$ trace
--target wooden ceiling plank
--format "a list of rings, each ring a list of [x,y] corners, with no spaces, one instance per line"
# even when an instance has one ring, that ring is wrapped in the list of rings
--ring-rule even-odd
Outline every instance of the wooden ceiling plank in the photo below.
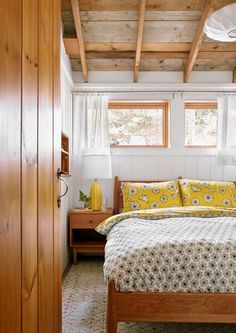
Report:
[[[186,65],[184,73],[184,82],[187,82],[194,65],[196,59],[203,40],[204,34],[204,26],[205,22],[208,17],[213,11],[216,0],[207,0],[197,31],[194,39],[192,45],[189,55]]]
[[[127,58],[134,59],[135,43],[85,43],[86,57],[92,59],[105,57],[112,58],[117,58],[116,57],[123,59]],[[163,58],[164,55],[167,58],[186,58],[186,52],[190,51],[190,47],[191,47],[189,43],[142,43],[142,57],[147,59],[156,58]],[[236,59],[236,43],[204,43],[201,47],[197,59]],[[67,54],[72,58],[80,58],[80,54],[79,49],[78,42],[76,38],[64,38],[64,43]],[[157,51],[161,55],[159,56],[157,55]]]
[[[136,42],[105,42],[101,43],[87,42],[85,45],[85,50],[88,51],[135,51],[136,47]],[[162,51],[167,52],[171,51],[180,52],[190,51],[191,45],[190,43],[142,43],[142,51]],[[68,54],[76,53],[78,55],[79,51],[78,43],[76,38],[64,38],[64,42],[65,48]],[[206,51],[211,51],[211,49],[206,48]],[[230,51],[236,51],[236,47]]]
[[[142,59],[140,65],[140,71],[181,71],[183,70],[186,59],[167,59],[163,60],[157,59]],[[97,59],[89,60],[88,58],[87,62],[89,70],[102,71],[109,71],[107,70],[116,71],[132,71],[133,67],[133,59],[122,59],[118,60],[112,59]],[[194,71],[232,71],[235,66],[235,60],[202,60],[198,59],[195,64]],[[72,66],[73,70],[77,71],[81,71],[80,61],[77,59],[71,59]]]
[[[235,65],[233,72],[233,83],[236,83],[236,67]]]
[[[110,11],[104,10],[106,11],[80,11],[81,20],[82,22],[91,21],[97,22],[108,21],[138,21],[138,15],[137,11],[124,11],[126,10],[118,11]],[[165,21],[163,20],[170,21],[200,21],[201,15],[201,11],[145,11],[145,21]],[[72,11],[62,11],[62,18],[63,22],[69,22],[73,21],[73,15]]]
[[[200,51],[211,52],[209,51],[220,52],[218,51],[226,52],[235,52],[236,50],[236,43],[220,42],[205,42],[201,44]]]
[[[169,42],[191,43],[193,40],[200,21],[145,21],[143,36],[143,43],[150,42],[150,43],[163,42]],[[86,42],[122,42],[135,42],[137,37],[137,21],[117,22],[119,21],[103,21],[99,22],[90,21],[82,22],[84,38]],[[76,35],[75,27],[73,22],[64,22],[64,37],[75,37]]]
[[[131,11],[138,10],[138,0],[125,0],[121,1],[115,0],[80,0],[80,7],[81,11],[125,11],[123,10]],[[204,2],[203,0],[190,0],[186,1],[180,0],[173,0],[169,1],[165,0],[148,0],[146,10],[155,11],[159,10],[160,11],[194,11],[203,10],[203,6]],[[217,9],[235,1],[236,0],[217,0],[216,5],[216,9]],[[62,0],[62,11],[67,10],[71,10],[71,4],[70,0]]]
[[[78,0],[71,0],[71,4],[74,18],[76,31],[78,43],[79,50],[81,63],[84,81],[87,82],[88,82],[88,71],[87,67],[85,50],[84,41],[83,35],[81,22],[80,15],[79,3]]]
[[[139,12],[138,27],[137,31],[136,48],[135,58],[134,69],[134,82],[138,82],[138,73],[141,55],[141,51],[143,35],[144,20],[145,12],[146,0],[140,0]]]
[[[235,59],[197,59],[194,66],[193,71],[230,71],[232,72],[235,65]]]
[[[135,51],[87,51],[86,56],[87,60],[90,59],[135,59]],[[189,52],[170,52],[156,51],[154,52],[142,52],[142,59],[163,59],[161,60],[170,59],[187,59]],[[232,52],[199,52],[197,59],[207,59],[205,60],[216,59],[223,60],[232,59],[230,60],[236,59],[236,51]],[[80,59],[79,53],[69,53],[70,58],[75,59]]]
[[[229,52],[219,51],[218,52],[212,51],[208,52],[202,51],[204,52],[200,51],[198,54],[197,59],[220,59],[224,60],[229,59],[236,59],[236,51]]]
[[[134,59],[135,57],[135,52],[133,51],[128,51],[123,52],[117,51],[106,51],[98,52],[94,51],[90,51],[86,53],[87,55],[87,59]]]

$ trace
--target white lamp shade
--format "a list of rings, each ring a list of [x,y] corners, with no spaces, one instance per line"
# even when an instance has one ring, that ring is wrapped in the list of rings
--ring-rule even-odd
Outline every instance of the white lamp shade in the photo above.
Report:
[[[208,37],[214,40],[220,41],[223,42],[235,42],[236,40],[236,3],[232,3],[216,11],[211,15],[209,17],[205,22],[204,31]]]
[[[88,155],[82,157],[82,177],[85,179],[111,179],[112,177],[111,162],[111,156],[109,155]]]

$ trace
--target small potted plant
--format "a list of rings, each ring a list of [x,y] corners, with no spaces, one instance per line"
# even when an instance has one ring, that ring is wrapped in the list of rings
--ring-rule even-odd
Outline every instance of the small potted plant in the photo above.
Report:
[[[83,205],[83,209],[88,209],[89,207],[89,205],[90,197],[80,190],[79,193],[79,201],[81,201]]]

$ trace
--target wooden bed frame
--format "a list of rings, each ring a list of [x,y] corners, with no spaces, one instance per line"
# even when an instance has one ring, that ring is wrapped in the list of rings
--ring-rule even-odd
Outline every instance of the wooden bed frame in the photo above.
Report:
[[[219,323],[236,323],[236,293],[192,293],[162,292],[135,292],[125,293],[116,291],[114,282],[110,280],[108,287],[107,318],[107,333],[117,333],[117,323],[122,321],[135,322],[164,322]],[[120,187],[122,181],[115,177],[114,192],[114,211],[116,215],[123,206],[122,195]],[[133,182],[143,182],[141,181],[130,181]],[[147,183],[152,181],[142,181]]]

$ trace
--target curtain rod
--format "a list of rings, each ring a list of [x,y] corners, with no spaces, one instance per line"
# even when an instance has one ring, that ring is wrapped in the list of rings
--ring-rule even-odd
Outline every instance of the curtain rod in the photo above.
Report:
[[[221,84],[207,83],[209,84],[193,83],[188,84],[180,83],[175,83],[169,84],[165,83],[161,84],[134,84],[136,85],[128,84],[117,84],[111,83],[109,86],[105,84],[81,84],[73,88],[73,93],[81,93],[85,92],[90,93],[119,93],[153,93],[157,92],[164,93],[194,93],[198,92],[203,93],[232,93],[236,92],[236,84],[229,83]]]
[[[236,93],[236,90],[122,90],[118,91],[108,90],[73,90],[72,93],[74,94],[93,93],[116,94],[135,93],[177,93],[181,94],[188,93],[203,93],[222,94],[231,94]]]

